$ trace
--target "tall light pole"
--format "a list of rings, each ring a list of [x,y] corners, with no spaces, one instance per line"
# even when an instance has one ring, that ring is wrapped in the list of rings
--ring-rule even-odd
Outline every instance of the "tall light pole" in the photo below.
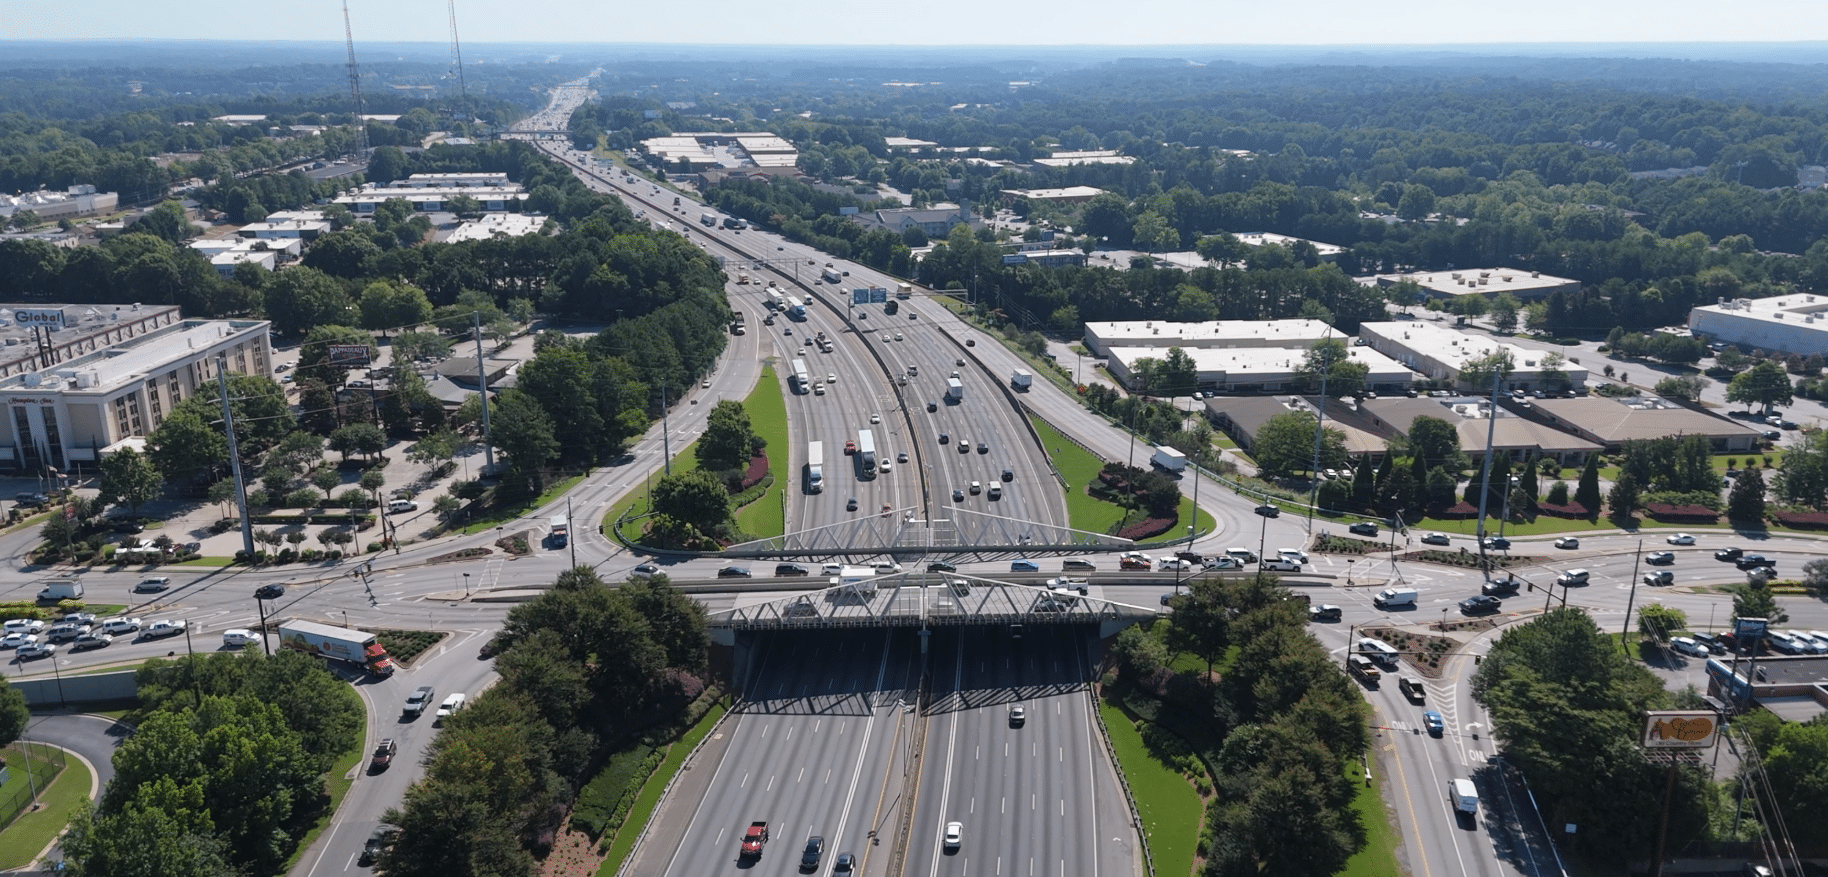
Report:
[[[1322,356],[1321,379],[1312,467],[1310,472],[1311,484],[1307,520],[1308,529],[1311,536],[1320,472],[1320,454],[1324,432],[1324,412],[1327,396],[1326,386],[1330,370],[1330,359],[1331,347],[1324,344],[1330,339],[1330,330],[1322,340]]]
[[[467,572],[463,572],[465,600],[467,600],[470,595],[470,581],[471,573]]]
[[[1480,551],[1480,564],[1482,573],[1486,581],[1490,582],[1490,568],[1486,555],[1485,530],[1485,515],[1490,488],[1489,477],[1491,473],[1496,414],[1496,399],[1503,370],[1501,361],[1493,364],[1493,373],[1491,396],[1487,417],[1488,421],[1488,435],[1485,455],[1482,464],[1481,486],[1476,527],[1476,537]]]

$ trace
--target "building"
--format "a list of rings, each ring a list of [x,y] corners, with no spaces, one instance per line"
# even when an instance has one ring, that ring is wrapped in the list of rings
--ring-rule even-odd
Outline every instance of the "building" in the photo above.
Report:
[[[1746,351],[1757,349],[1799,355],[1828,352],[1828,295],[1794,293],[1786,295],[1756,299],[1721,300],[1715,305],[1691,308],[1689,328],[1694,335],[1737,346]]]
[[[1307,386],[1296,381],[1296,372],[1303,364],[1309,347],[1181,348],[1194,362],[1199,387],[1225,393],[1282,393],[1307,390]],[[1411,386],[1416,375],[1399,363],[1368,348],[1348,348],[1348,358],[1367,367],[1366,388],[1376,392],[1402,392]],[[1165,359],[1171,347],[1110,347],[1107,363],[1108,372],[1127,387],[1132,386],[1134,364],[1141,358]]]
[[[739,180],[767,182],[775,178],[787,178],[811,185],[815,183],[814,178],[794,167],[749,167],[745,168],[708,168],[697,172],[696,179],[700,186],[706,188],[719,185],[729,180]],[[843,189],[848,194],[850,189]]]
[[[221,277],[232,277],[239,264],[252,264],[268,272],[276,270],[279,264],[279,254],[272,251],[236,249],[212,255],[209,260]]]
[[[797,150],[786,140],[768,132],[680,132],[671,135],[640,141],[642,150],[665,164],[668,169],[692,173],[712,168],[773,167],[791,167],[797,164]]]
[[[0,218],[9,218],[21,211],[29,210],[43,221],[53,221],[113,212],[118,208],[118,193],[98,192],[90,185],[75,185],[62,192],[43,190],[17,195],[0,194]]]
[[[332,228],[331,223],[325,220],[299,220],[287,219],[275,220],[269,217],[267,221],[252,223],[243,226],[236,232],[240,237],[248,239],[274,239],[295,238],[310,242],[323,234],[327,234]]]
[[[540,232],[547,220],[547,216],[534,214],[492,213],[478,219],[464,222],[451,232],[445,240],[450,244],[468,240],[485,240],[497,237],[517,237]]]
[[[392,185],[399,188],[503,188],[516,186],[505,172],[452,172],[448,173],[421,173],[413,174],[404,180],[397,180]]]
[[[1307,348],[1324,337],[1343,338],[1343,334],[1324,322],[1307,318],[1263,321],[1234,320],[1230,321],[1178,322],[1156,320],[1087,322],[1083,341],[1095,356],[1107,356],[1113,347],[1180,347],[1187,350],[1198,348],[1237,348],[1258,347]]]
[[[1519,462],[1531,455],[1555,460],[1565,467],[1584,466],[1588,455],[1601,450],[1601,444],[1518,415],[1501,406],[1493,413],[1489,398],[1469,397],[1369,398],[1359,403],[1357,410],[1339,413],[1340,422],[1352,422],[1385,438],[1408,434],[1416,418],[1427,415],[1455,426],[1461,449],[1477,462],[1483,459],[1489,435],[1492,450]]]
[[[982,224],[967,207],[960,207],[923,209],[911,208],[882,209],[852,215],[852,220],[868,227],[882,228],[900,235],[910,228],[919,227],[929,238],[944,239],[955,225],[965,224],[975,228]]]
[[[1406,280],[1415,282],[1426,296],[1442,301],[1464,295],[1494,296],[1501,292],[1508,292],[1520,301],[1526,302],[1543,299],[1558,291],[1570,294],[1580,292],[1581,284],[1576,280],[1545,275],[1540,272],[1499,268],[1493,268],[1375,276],[1374,283],[1378,288],[1389,287]]]
[[[218,354],[225,355],[230,373],[265,375],[272,371],[269,323],[251,320],[184,320],[176,307],[66,305],[10,311],[9,327],[0,330],[9,343],[0,362],[0,401],[10,413],[0,424],[0,466],[18,473],[42,473],[48,466],[63,472],[92,466],[114,448],[134,444],[155,430],[178,402],[199,393],[217,394]],[[34,331],[15,325],[22,316],[46,329],[51,343],[43,347],[32,338]]]
[[[1585,398],[1536,400],[1529,408],[1531,416],[1603,446],[1609,451],[1618,449],[1625,441],[1700,435],[1709,439],[1717,453],[1740,453],[1754,451],[1762,437],[1760,431],[1748,425],[1656,397],[1613,398],[1594,396]]]
[[[1030,242],[1017,245],[1002,256],[1001,264],[1008,266],[1033,264],[1044,267],[1083,266],[1088,260],[1087,255],[1081,250],[1069,248],[1060,248],[1051,242]]]
[[[1463,391],[1489,394],[1490,387],[1472,387],[1462,380],[1460,374],[1467,362],[1500,351],[1508,352],[1513,364],[1512,372],[1500,385],[1500,390],[1558,390],[1584,387],[1589,371],[1578,364],[1565,361],[1545,372],[1545,351],[1500,342],[1486,336],[1469,334],[1431,323],[1408,321],[1362,323],[1359,337],[1366,345],[1414,370],[1430,381],[1447,383]]]
[[[1319,420],[1318,401],[1315,397],[1291,396],[1255,396],[1251,397],[1217,397],[1206,400],[1205,405],[1210,419],[1248,454],[1251,450],[1255,435],[1271,418],[1292,412],[1304,411]],[[1324,421],[1325,428],[1338,430],[1344,437],[1344,449],[1354,458],[1369,456],[1373,462],[1380,462],[1387,450],[1384,438],[1355,424],[1339,420],[1336,416],[1345,406],[1338,402],[1329,402]]]
[[[1050,157],[1034,159],[1034,164],[1049,167],[1061,168],[1084,164],[1130,164],[1136,161],[1136,157],[1123,155],[1115,150],[1091,150],[1087,151],[1064,151],[1054,152]]]
[[[485,211],[503,212],[527,199],[528,195],[517,186],[503,187],[383,187],[373,184],[366,184],[354,192],[336,198],[335,203],[347,205],[354,213],[371,213],[382,203],[391,199],[406,200],[417,212],[433,212],[446,210],[446,202],[458,197],[467,197],[476,201]]]
[[[1084,203],[1103,193],[1102,189],[1090,186],[1072,186],[1061,188],[1018,189],[1008,189],[1000,190],[999,195],[1006,204],[1025,199],[1032,202],[1041,202],[1051,204],[1075,204]]]
[[[1331,262],[1336,261],[1345,248],[1335,245],[1268,232],[1248,232],[1234,235],[1239,241],[1254,248],[1272,244],[1292,249],[1297,243],[1306,243],[1313,247],[1322,261]]]
[[[914,151],[934,148],[938,146],[937,142],[904,137],[889,136],[884,138],[886,147],[892,151]]]

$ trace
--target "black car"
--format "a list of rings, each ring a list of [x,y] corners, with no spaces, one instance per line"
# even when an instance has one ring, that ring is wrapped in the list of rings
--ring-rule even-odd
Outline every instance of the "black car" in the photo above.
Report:
[[[23,492],[15,495],[16,504],[22,507],[37,507],[47,505],[50,501],[49,497],[40,493]]]
[[[937,403],[933,401],[929,401],[927,404],[927,411],[932,412],[936,412],[937,408]]]
[[[752,578],[752,573],[748,568],[742,567],[730,566],[719,569],[717,573],[717,578]]]
[[[1740,556],[1735,562],[1736,567],[1741,570],[1748,570],[1763,567],[1775,568],[1775,560],[1760,555],[1752,554]]]
[[[1500,611],[1503,602],[1496,597],[1488,595],[1480,595],[1461,601],[1459,607],[1463,614],[1480,614]]]
[[[1496,536],[1488,536],[1485,540],[1485,547],[1489,550],[1510,550],[1511,544],[1507,538]]]
[[[942,561],[934,561],[927,564],[927,572],[932,573],[952,573],[957,571],[956,566],[950,563]]]
[[[806,576],[810,574],[808,568],[797,564],[789,563],[779,563],[775,569],[775,577],[782,577]]]
[[[1493,596],[1515,595],[1519,589],[1519,583],[1513,579],[1505,579],[1503,580],[1493,580],[1482,585],[1481,589],[1482,595]]]
[[[1714,554],[1715,559],[1721,561],[1734,561],[1739,559],[1744,553],[1742,549],[1734,547],[1728,547],[1717,550]]]
[[[1001,480],[1007,483],[1013,481],[1013,471],[1008,468],[1002,469]]]
[[[1255,514],[1269,518],[1278,518],[1280,512],[1279,507],[1272,504],[1265,504],[1255,508]]]
[[[111,522],[110,529],[114,532],[128,534],[137,534],[145,531],[145,526],[139,521],[128,518],[122,518]]]
[[[846,507],[846,511],[856,511],[858,507],[858,500],[854,497],[850,497],[847,502]]]
[[[1310,620],[1317,621],[1336,621],[1341,620],[1343,610],[1339,606],[1327,604],[1308,607]]]
[[[1717,653],[1725,653],[1730,651],[1730,647],[1721,637],[1706,633],[1690,633],[1690,637],[1698,643]]]
[[[255,595],[258,600],[271,600],[283,597],[286,591],[284,584],[268,584],[259,587],[256,591]]]
[[[815,835],[809,837],[802,856],[801,867],[802,871],[810,871],[816,869],[821,858],[825,841],[822,836]]]
[[[1352,525],[1347,529],[1353,534],[1376,537],[1379,531],[1376,524],[1369,522],[1359,522]]]

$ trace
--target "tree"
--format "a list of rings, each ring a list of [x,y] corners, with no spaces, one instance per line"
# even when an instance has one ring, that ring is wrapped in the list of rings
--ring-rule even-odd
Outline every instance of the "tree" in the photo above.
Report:
[[[404,154],[399,148],[391,146],[383,146],[373,149],[364,174],[368,180],[378,183],[389,183],[407,175],[409,165]]]
[[[1272,477],[1285,477],[1296,471],[1308,471],[1310,467],[1327,468],[1342,465],[1346,458],[1343,432],[1329,427],[1321,428],[1314,416],[1304,411],[1294,411],[1272,417],[1258,431],[1251,443],[1250,451],[1263,474]],[[1315,430],[1320,429],[1322,434],[1319,462],[1314,462]]]
[[[1501,292],[1491,299],[1489,314],[1496,329],[1501,332],[1512,332],[1516,329],[1518,315],[1521,305],[1516,297],[1507,292]]]
[[[1764,414],[1769,415],[1773,406],[1781,405],[1788,406],[1793,402],[1793,386],[1783,367],[1775,361],[1767,360],[1736,376],[1729,382],[1726,392],[1726,401],[1731,402],[1742,402],[1761,406]]]
[[[701,468],[714,472],[746,467],[755,449],[756,437],[753,431],[750,419],[741,402],[733,400],[720,400],[709,413],[705,430],[698,441],[695,452]]]
[[[1492,390],[1495,374],[1502,389],[1502,380],[1509,376],[1514,369],[1514,362],[1508,350],[1500,349],[1488,354],[1467,360],[1462,366],[1459,373],[1459,384],[1474,393],[1487,396]]]
[[[1607,498],[1611,518],[1621,523],[1627,522],[1633,517],[1641,495],[1641,488],[1635,476],[1628,472],[1619,474]]]
[[[710,534],[729,523],[731,514],[729,494],[714,475],[702,469],[664,476],[655,484],[653,491],[653,509],[656,514],[669,516],[681,521],[692,522],[701,533]]]
[[[1802,583],[1805,588],[1819,593],[1828,589],[1828,558],[1807,561],[1802,568]]]
[[[1640,634],[1664,645],[1679,631],[1685,630],[1687,626],[1686,613],[1679,609],[1656,603],[1648,603],[1638,609],[1638,629]]]
[[[1588,456],[1586,465],[1578,482],[1574,498],[1575,503],[1584,508],[1590,520],[1597,520],[1601,505],[1601,496],[1598,478],[1598,464],[1599,458],[1596,453]]]
[[[226,463],[228,454],[226,436],[212,425],[219,417],[208,417],[209,401],[201,397],[192,397],[175,406],[172,411],[146,440],[153,467],[175,481],[187,481]]]
[[[1708,379],[1699,375],[1686,375],[1660,379],[1653,389],[1658,395],[1691,400],[1698,400],[1703,389],[1711,383]]]
[[[349,325],[354,322],[354,304],[337,281],[321,271],[309,267],[295,266],[276,273],[264,292],[264,307],[276,333],[291,335],[302,335],[315,327],[330,325]]]
[[[432,319],[433,307],[423,290],[409,284],[382,280],[368,284],[363,290],[359,304],[362,328],[384,332],[424,323]]]
[[[1774,486],[1776,493],[1784,502],[1818,508],[1828,506],[1828,431],[1817,430],[1805,435],[1799,443],[1792,447],[1781,462]]]
[[[1349,349],[1342,339],[1327,338],[1316,342],[1304,354],[1302,363],[1294,372],[1295,380],[1313,391],[1319,391],[1322,373],[1326,375],[1326,393],[1330,397],[1336,398],[1353,395],[1363,391],[1369,370],[1367,365],[1350,360]]]
[[[1729,492],[1727,506],[1728,520],[1751,523],[1762,522],[1765,510],[1765,496],[1766,486],[1760,469],[1749,467],[1738,476]]]
[[[358,454],[371,458],[386,448],[386,436],[379,427],[371,423],[362,422],[349,424],[339,428],[330,435],[327,443],[330,450],[339,453],[344,461],[348,460],[351,454]]]
[[[1413,420],[1405,437],[1411,453],[1423,459],[1428,467],[1446,467],[1451,473],[1464,469],[1467,464],[1467,459],[1461,448],[1456,428],[1444,419],[1422,415]]]
[[[30,712],[21,689],[9,685],[0,688],[0,747],[9,746],[22,735],[30,720]]]
[[[163,486],[163,477],[150,458],[129,447],[123,448],[104,458],[100,466],[100,480],[98,502],[102,505],[121,503],[127,505],[130,513],[136,514],[139,506],[155,498]]]
[[[179,243],[197,234],[198,230],[190,224],[189,218],[184,209],[177,201],[164,201],[144,214],[132,224],[131,231],[155,236],[172,243]]]
[[[1411,221],[1423,219],[1434,212],[1436,204],[1436,193],[1426,185],[1412,184],[1405,187],[1397,206],[1397,214],[1399,218]]]
[[[1733,597],[1733,617],[1737,619],[1744,618],[1765,618],[1770,625],[1781,625],[1789,620],[1787,613],[1780,608],[1768,586],[1762,581],[1731,586]]]
[[[531,396],[517,388],[512,388],[501,393],[491,408],[491,438],[495,447],[502,451],[514,471],[520,473],[536,472],[558,458],[561,448],[555,434],[552,419]]]
[[[1179,347],[1171,347],[1157,369],[1154,382],[1155,394],[1170,397],[1191,396],[1198,386],[1197,366],[1191,356]]]
[[[1226,599],[1223,581],[1212,577],[1203,577],[1189,581],[1186,593],[1173,599],[1174,617],[1168,634],[1170,645],[1177,649],[1191,652],[1206,662],[1208,675],[1230,645],[1228,626],[1231,609]]]

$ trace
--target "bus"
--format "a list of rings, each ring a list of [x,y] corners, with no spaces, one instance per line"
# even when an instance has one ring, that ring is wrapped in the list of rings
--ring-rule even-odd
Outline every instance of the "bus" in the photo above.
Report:
[[[825,267],[822,272],[822,277],[825,282],[835,284],[840,283],[842,279],[842,275],[839,271],[832,267]]]
[[[793,390],[802,394],[810,391],[810,380],[804,359],[796,358],[791,362]]]
[[[876,474],[876,453],[873,440],[873,433],[869,430],[860,430],[857,446],[857,456],[860,460],[861,476],[865,479],[873,479]]]

